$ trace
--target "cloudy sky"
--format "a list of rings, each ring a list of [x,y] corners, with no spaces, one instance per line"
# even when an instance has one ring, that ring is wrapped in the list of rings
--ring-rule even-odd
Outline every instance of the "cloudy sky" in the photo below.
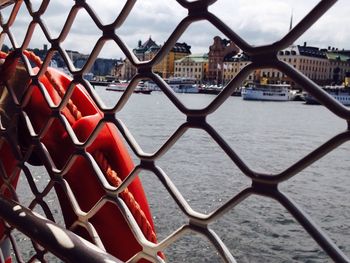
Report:
[[[251,44],[258,45],[270,43],[279,39],[288,31],[292,12],[294,26],[320,1],[315,0],[218,0],[210,7],[210,11],[216,15]],[[146,41],[150,36],[159,44],[164,43],[177,24],[185,17],[187,12],[174,0],[138,0],[126,21],[116,32],[126,43],[131,49],[137,46],[138,40]],[[333,46],[339,48],[350,49],[350,35],[348,27],[350,23],[350,7],[349,0],[339,0],[323,17],[294,44],[302,44],[305,40],[308,44],[323,47]],[[81,10],[78,14],[70,32],[63,44],[64,48],[78,51],[86,54],[90,52],[101,34],[85,10]],[[198,22],[191,25],[178,41],[185,42],[192,46],[192,53],[208,52],[208,47],[212,42],[213,37],[217,35],[224,35],[208,22]],[[74,2],[66,0],[51,1],[46,12],[42,17],[52,36],[57,37],[64,24],[71,7]],[[115,19],[126,1],[118,0],[87,0],[104,23],[110,23]],[[24,5],[23,5],[15,22],[12,29],[18,43],[22,43],[28,25],[31,20]],[[111,57],[115,58],[124,57],[119,48],[112,42],[108,42],[101,52],[100,57]],[[31,48],[42,47],[43,43],[48,43],[39,27],[37,27],[30,45]],[[4,20],[9,14],[9,7],[1,11]],[[34,9],[38,7],[41,1],[32,1]],[[6,37],[4,43],[9,43]]]

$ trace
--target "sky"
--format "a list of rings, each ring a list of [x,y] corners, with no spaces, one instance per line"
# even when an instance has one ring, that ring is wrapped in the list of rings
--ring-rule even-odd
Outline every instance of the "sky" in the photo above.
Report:
[[[208,9],[213,13],[249,43],[253,45],[260,45],[275,42],[288,32],[292,13],[294,27],[319,1],[313,0],[218,0]],[[132,49],[136,47],[139,40],[143,42],[151,36],[158,44],[163,44],[177,25],[187,14],[186,10],[174,0],[137,0],[130,14],[122,26],[116,30],[116,34]],[[350,7],[349,0],[339,0],[336,4],[299,39],[294,44],[302,44],[306,42],[310,45],[326,48],[330,46],[342,49],[350,49],[350,32],[347,28],[350,24]],[[75,50],[85,54],[90,53],[101,34],[86,11],[82,9],[78,14],[68,35],[62,45],[66,49]],[[208,22],[204,21],[191,24],[178,41],[185,42],[191,46],[192,53],[203,53],[208,52],[208,47],[213,43],[213,37],[217,35],[224,37],[224,35]],[[42,18],[52,37],[57,37],[63,26],[74,1],[63,0],[51,1]],[[104,24],[112,22],[118,15],[126,0],[87,0]],[[24,3],[11,29],[18,44],[22,43],[27,29],[31,19]],[[124,56],[120,49],[114,42],[110,41],[103,48],[98,57],[111,58],[123,58]],[[37,26],[29,46],[31,48],[38,48],[48,43],[41,29]],[[10,8],[6,8],[1,11],[4,21],[9,16]],[[41,1],[35,0],[31,2],[34,10],[40,5]],[[9,45],[9,39],[5,36],[4,43]]]

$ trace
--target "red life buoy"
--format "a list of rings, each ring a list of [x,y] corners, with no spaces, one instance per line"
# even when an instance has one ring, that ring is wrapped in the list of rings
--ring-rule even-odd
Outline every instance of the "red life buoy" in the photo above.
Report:
[[[5,85],[14,85],[15,81],[13,77],[16,70],[15,63],[12,63],[14,58],[11,56],[5,61],[7,55],[0,51],[0,57],[2,66],[0,72],[0,105],[1,125],[7,129],[9,134],[16,133],[12,125],[10,125],[13,116],[15,112],[13,103],[10,97],[9,92]],[[12,138],[6,137],[8,138],[1,138],[0,143],[0,158],[1,162],[0,175],[0,195],[7,198],[14,198],[13,193],[16,188],[20,172],[20,169],[16,167],[18,162],[13,151],[10,144]],[[10,241],[5,232],[4,223],[0,217],[0,262],[10,263],[12,262],[10,245]]]
[[[58,169],[62,169],[72,155],[77,156],[73,164],[63,176],[68,183],[80,208],[84,212],[89,212],[106,194],[89,161],[81,156],[76,152],[76,148],[63,124],[56,118],[52,118],[52,110],[47,104],[42,91],[31,83],[31,96],[24,109],[28,116],[36,133],[44,132],[40,141],[47,150],[53,163]],[[122,214],[116,204],[107,201],[99,211],[89,218],[89,222],[94,226],[107,252],[124,261],[128,260],[143,248],[137,241]],[[100,168],[109,184],[117,187],[132,170],[134,165],[123,143],[118,135],[117,127],[110,123],[105,123],[94,140],[85,150],[91,154]],[[85,142],[103,117],[103,115],[82,85],[77,84],[74,89],[68,102],[60,112],[66,119],[72,127],[77,138],[81,142]],[[146,238],[150,241],[156,243],[156,236],[152,218],[147,200],[139,178],[137,176],[133,181],[120,195],[124,202],[128,207]],[[59,105],[67,89],[71,83],[71,79],[63,73],[49,67],[47,72],[39,79],[53,103]],[[62,210],[63,216],[67,227],[85,238],[89,239],[89,236],[84,228],[76,224],[77,216],[65,192],[62,184],[56,183],[55,187]],[[25,52],[26,56],[40,67],[42,63],[33,53]],[[50,123],[49,128],[43,131],[47,123]],[[9,170],[16,165],[10,165]],[[139,262],[149,262],[144,259]],[[9,150],[2,147],[3,151]],[[1,158],[7,155],[1,154]]]

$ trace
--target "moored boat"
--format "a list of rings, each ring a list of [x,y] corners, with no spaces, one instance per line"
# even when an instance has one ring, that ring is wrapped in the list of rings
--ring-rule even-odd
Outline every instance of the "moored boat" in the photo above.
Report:
[[[199,87],[198,93],[205,94],[212,94],[216,95],[220,93],[222,90],[222,86],[212,85],[203,85]]]
[[[199,91],[198,85],[196,83],[196,79],[192,78],[183,78],[178,77],[174,78],[170,78],[165,80],[172,89],[177,93],[198,93]]]
[[[123,92],[125,91],[129,84],[130,83],[110,83],[106,89],[106,90],[110,91]],[[138,85],[134,90],[133,92],[136,93],[147,94],[151,94],[152,90],[151,90],[146,87],[142,85]]]
[[[246,100],[270,101],[290,101],[294,99],[296,92],[297,91],[292,90],[290,85],[288,84],[262,84],[250,83],[246,85],[248,86],[242,87],[241,94],[243,99]]]
[[[350,87],[347,87],[343,85],[339,85],[337,86],[326,86],[322,88],[325,91],[330,95],[341,103],[346,106],[350,106]],[[307,104],[315,104],[319,105],[320,104],[319,101],[310,94],[309,93],[305,93],[304,97],[306,105]]]
[[[199,87],[198,93],[203,94],[212,94],[216,95],[220,93],[224,88],[222,86],[212,85],[203,85]],[[232,96],[240,97],[241,95],[241,88],[238,88],[233,91],[231,95]]]
[[[232,96],[241,97],[242,95],[242,88],[238,88],[236,89],[235,89],[231,95]]]

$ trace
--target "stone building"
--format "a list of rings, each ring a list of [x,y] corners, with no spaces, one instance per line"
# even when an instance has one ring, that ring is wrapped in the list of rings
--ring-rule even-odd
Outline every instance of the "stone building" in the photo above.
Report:
[[[174,77],[184,77],[197,79],[196,80],[197,83],[202,83],[207,81],[208,65],[208,54],[192,54],[175,61]]]
[[[121,74],[121,79],[126,80],[130,80],[136,73],[137,72],[136,69],[131,62],[127,59],[126,58],[123,62],[123,65],[121,69],[120,68]]]
[[[141,61],[151,60],[149,59],[152,58],[149,54],[150,50],[158,50],[160,47],[150,36],[148,40],[146,40],[143,44],[141,40],[138,41],[138,45],[137,47],[133,49],[133,52],[137,58]],[[125,80],[129,80],[135,75],[137,71],[133,64],[127,59],[125,59],[122,68],[120,69],[121,77],[121,78]]]
[[[174,47],[171,50],[161,62],[160,64],[163,70],[161,72],[163,78],[165,78],[174,77],[175,71],[175,61],[176,61],[191,54],[191,46],[190,46],[185,43],[175,43]]]
[[[153,67],[153,71],[159,75],[164,78],[168,78],[174,76],[174,62],[179,59],[188,55],[191,54],[191,47],[185,43],[176,43],[167,55],[157,64]],[[146,61],[150,60],[154,58],[161,47],[161,45],[157,45],[155,41],[153,41],[150,37],[143,45],[141,41],[138,42],[138,48],[132,49],[137,58],[141,61]],[[124,63],[124,67],[121,71],[122,73],[122,77],[127,80],[131,79],[136,73],[136,69],[131,62],[126,59]]]
[[[289,64],[316,83],[320,85],[335,84],[341,84],[345,77],[347,72],[350,72],[350,57],[342,54],[337,54],[334,50],[320,49],[316,47],[308,46],[304,42],[304,45],[295,45],[283,50],[278,53],[278,58],[283,61]],[[301,89],[298,85],[285,74],[275,69],[267,68],[269,69],[260,69],[253,72],[248,76],[247,81],[259,81],[263,76],[267,78],[269,83],[284,83],[291,84],[294,88]],[[224,82],[226,83],[236,76],[240,70],[250,63],[249,57],[242,53],[225,60],[223,68],[224,70]]]
[[[112,68],[111,72],[111,76],[114,76],[116,80],[120,80],[124,79],[122,77],[122,70],[124,65],[124,61],[120,60],[120,62],[115,64],[116,65]]]
[[[337,84],[341,84],[349,73],[350,71],[349,64],[350,66],[350,51],[349,53],[343,52],[338,52],[338,50],[333,49],[329,49],[326,51],[326,55],[329,61],[329,76],[332,82],[333,83]]]
[[[223,64],[225,57],[231,57],[238,53],[239,52],[239,48],[231,41],[225,39],[221,39],[218,35],[214,37],[214,43],[209,47],[208,60],[209,58],[208,79],[209,81],[214,82],[218,82],[218,83],[222,82],[223,70]]]
[[[190,52],[191,47],[185,43],[175,43],[174,47],[173,47],[167,55],[157,64],[153,67],[153,72],[154,72],[160,75],[161,77],[166,78],[173,77],[174,75],[174,67],[175,61],[191,54],[191,50]],[[151,60],[157,53],[161,47],[162,46],[152,46],[145,52],[145,56],[146,60]]]
[[[158,50],[160,46],[156,44],[156,42],[152,40],[151,36],[150,35],[149,39],[142,44],[142,42],[140,39],[138,42],[138,47],[133,49],[133,52],[140,61],[150,60],[149,59],[149,57],[147,57],[147,52],[151,49],[153,49]]]

